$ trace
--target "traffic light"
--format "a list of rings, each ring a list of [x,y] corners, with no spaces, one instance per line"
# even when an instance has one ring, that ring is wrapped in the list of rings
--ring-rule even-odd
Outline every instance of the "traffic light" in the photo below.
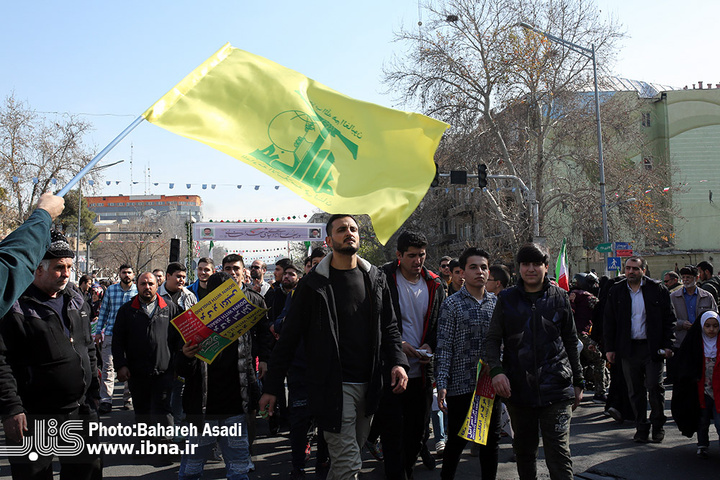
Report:
[[[434,163],[435,167],[435,174],[430,186],[433,188],[438,187],[439,185],[439,173],[438,164],[436,163]]]
[[[178,262],[180,257],[180,239],[174,238],[170,240],[170,247],[169,262]]]
[[[488,177],[487,169],[487,165],[483,164],[478,164],[478,183],[480,188],[485,188],[487,185],[487,175]]]
[[[463,171],[451,171],[450,174],[450,183],[453,184],[459,184],[463,185],[467,184],[467,171],[461,170]]]

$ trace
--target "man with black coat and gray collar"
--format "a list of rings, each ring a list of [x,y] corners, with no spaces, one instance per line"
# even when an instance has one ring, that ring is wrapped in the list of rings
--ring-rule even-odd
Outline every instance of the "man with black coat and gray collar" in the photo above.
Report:
[[[402,350],[400,337],[385,274],[357,255],[359,244],[358,222],[350,215],[337,213],[328,219],[326,241],[333,250],[298,285],[283,327],[283,332],[273,352],[265,382],[265,391],[260,401],[260,411],[272,412],[278,395],[284,391],[284,377],[295,355],[295,350],[302,337],[304,341],[307,367],[308,408],[324,432],[331,459],[329,480],[356,479],[362,467],[360,448],[367,437],[372,415],[377,409],[383,386],[383,367],[390,370],[390,381],[395,393],[404,392],[407,382],[407,359]]]

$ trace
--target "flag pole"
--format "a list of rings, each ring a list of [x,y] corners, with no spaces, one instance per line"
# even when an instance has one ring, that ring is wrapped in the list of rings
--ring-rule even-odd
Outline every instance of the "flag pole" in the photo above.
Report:
[[[56,194],[57,196],[64,197],[75,184],[81,179],[108,153],[135,128],[145,119],[142,115],[137,118],[99,153],[81,170],[71,179],[69,183]]]

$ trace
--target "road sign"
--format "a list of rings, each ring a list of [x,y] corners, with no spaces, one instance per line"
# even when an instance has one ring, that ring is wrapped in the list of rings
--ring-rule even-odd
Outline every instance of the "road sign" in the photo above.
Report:
[[[596,250],[599,252],[604,253],[608,253],[612,252],[612,243],[608,242],[609,243],[602,243],[597,245]]]
[[[621,265],[622,265],[620,257],[608,257],[607,262],[607,270],[610,271],[620,271],[621,269]]]
[[[633,250],[631,249],[620,249],[616,250],[616,255],[619,257],[629,257],[633,255]]]
[[[630,243],[626,242],[614,242],[614,250],[632,250],[632,247]]]

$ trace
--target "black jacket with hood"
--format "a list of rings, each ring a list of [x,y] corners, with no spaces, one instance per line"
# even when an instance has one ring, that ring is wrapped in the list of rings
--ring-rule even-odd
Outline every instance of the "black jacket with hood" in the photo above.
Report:
[[[295,355],[295,351],[300,340],[304,340],[307,363],[306,380],[309,412],[323,429],[335,433],[340,431],[342,420],[342,367],[340,363],[339,342],[343,341],[338,336],[339,328],[334,296],[330,278],[331,253],[301,280],[294,294],[292,304],[284,322],[283,333],[273,351],[264,385],[266,393],[278,395],[284,392],[284,377]],[[407,360],[401,348],[401,343],[389,288],[384,274],[365,260],[357,257],[358,267],[364,275],[366,287],[371,304],[372,344],[367,346],[371,351],[373,361],[367,397],[366,412],[369,416],[377,410],[382,389],[381,356],[388,368],[398,365],[408,368]]]

